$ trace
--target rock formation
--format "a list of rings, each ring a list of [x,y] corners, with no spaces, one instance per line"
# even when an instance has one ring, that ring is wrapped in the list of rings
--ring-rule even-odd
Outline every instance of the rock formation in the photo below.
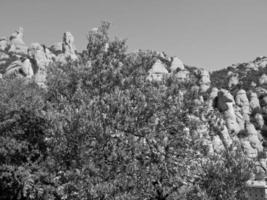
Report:
[[[69,61],[76,61],[78,58],[74,44],[74,38],[70,32],[64,33],[63,38],[63,42],[54,46],[50,47],[50,49],[45,46],[38,43],[32,43],[28,48],[23,40],[24,35],[23,28],[19,28],[18,30],[11,34],[10,38],[0,38],[0,73],[4,76],[11,76],[9,75],[25,77],[29,78],[34,77],[34,80],[41,86],[45,86],[46,76],[46,69],[48,65],[54,61],[57,61],[62,64],[65,64]]]
[[[27,54],[27,46],[26,46],[24,41],[23,40],[23,29],[21,26],[18,30],[13,33],[12,34],[9,39],[10,41],[10,43],[9,52],[19,54]]]
[[[200,81],[199,79],[200,92],[204,93],[207,92],[207,91],[210,87],[211,83],[210,79],[210,75],[208,71],[203,69],[201,70],[200,71]]]
[[[266,74],[262,74],[260,78],[259,79],[259,83],[260,85],[267,84],[267,75]]]
[[[34,77],[37,84],[41,85],[39,86],[43,86],[45,85],[46,77],[46,67],[50,64],[51,60],[50,60],[48,55],[46,54],[45,47],[41,45],[38,43],[33,43],[29,48],[29,49],[28,53],[30,57],[34,62],[34,67],[33,67],[35,75]]]
[[[79,58],[78,57],[76,53],[76,49],[74,45],[74,39],[73,35],[69,32],[65,32],[63,36],[62,49],[62,53],[57,56],[56,61],[62,64],[66,64],[69,61],[75,61]]]
[[[32,67],[30,60],[26,58],[20,58],[20,60],[17,60],[13,62],[8,66],[6,70],[5,75],[12,75],[25,77],[30,78],[34,75]]]
[[[237,85],[238,85],[239,81],[239,75],[235,73],[232,74],[231,72],[229,75],[228,88],[231,88]]]
[[[202,140],[202,144],[207,148],[207,154],[219,153],[232,145],[236,142],[242,146],[248,157],[255,158],[258,154],[264,150],[263,145],[267,136],[267,77],[266,73],[267,61],[267,57],[258,57],[253,61],[246,63],[239,63],[217,72],[210,72],[206,70],[186,65],[177,57],[170,57],[163,52],[153,54],[152,59],[156,61],[146,73],[147,80],[160,82],[165,79],[172,78],[177,80],[179,86],[182,82],[190,84],[189,90],[192,94],[193,107],[190,111],[189,122],[193,123],[197,122],[199,126],[195,128],[195,131],[191,131],[189,127],[185,127],[188,135]],[[25,80],[34,80],[41,88],[46,86],[47,67],[52,63],[64,65],[71,61],[79,61],[78,54],[74,45],[74,38],[70,32],[65,32],[63,36],[62,42],[56,43],[49,48],[38,43],[33,43],[28,48],[23,40],[23,28],[19,28],[19,30],[14,32],[10,37],[0,38],[0,78],[13,76],[25,78]],[[104,42],[102,47],[102,51],[108,52],[110,48],[109,44]],[[184,99],[185,89],[180,89],[178,99]],[[200,117],[196,115],[202,106],[207,108]],[[89,60],[85,64],[89,69],[95,64]],[[94,29],[95,34],[100,34],[99,29]],[[125,63],[120,63],[121,67]]]
[[[250,103],[249,101],[251,111],[255,110],[256,109],[260,108],[260,104],[257,93],[250,91],[249,96]]]
[[[168,71],[162,62],[158,59],[153,65],[151,69],[148,71],[149,75],[148,74],[147,80],[152,81],[162,81],[164,77],[168,75]]]
[[[170,68],[171,72],[174,72],[178,70],[184,70],[185,68],[183,62],[177,57],[173,57],[172,60]]]

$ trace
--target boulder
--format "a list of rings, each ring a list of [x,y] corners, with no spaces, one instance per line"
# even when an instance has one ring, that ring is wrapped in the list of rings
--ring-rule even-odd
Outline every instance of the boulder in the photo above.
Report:
[[[12,33],[9,39],[11,43],[15,44],[16,45],[25,45],[24,41],[23,40],[23,33],[24,35],[23,31],[24,31],[22,27],[19,27],[19,29]]]
[[[25,59],[22,63],[21,69],[22,75],[23,73],[25,77],[30,78],[34,75],[34,74],[33,70],[32,65],[29,59]]]
[[[262,87],[257,87],[256,86],[255,91],[258,95],[259,96],[267,94],[267,89],[266,89]]]
[[[76,49],[74,45],[74,39],[73,35],[69,32],[65,32],[63,36],[62,49],[62,53],[58,55],[56,59],[58,63],[65,64],[69,61],[74,61],[78,60],[78,57],[76,53]]]
[[[162,81],[164,77],[168,75],[168,70],[166,69],[164,64],[158,59],[153,65],[151,69],[148,71],[149,75],[148,74],[147,80],[152,81]]]
[[[259,79],[259,85],[262,85],[267,83],[267,75],[266,74],[262,74]]]
[[[0,38],[0,51],[6,51],[9,45],[9,43],[7,39],[5,38]]]
[[[225,147],[230,147],[231,146],[233,141],[232,140],[229,134],[228,130],[226,126],[224,126],[222,132],[221,130],[221,134],[219,135],[221,135],[221,139],[224,144],[225,145],[227,146]]]
[[[236,120],[239,126],[240,130],[240,131],[245,129],[245,123],[248,119],[245,117],[244,117],[240,108],[236,108],[235,110]]]
[[[183,62],[177,57],[173,57],[172,60],[170,68],[171,72],[176,72],[178,70],[184,70],[185,68]]]
[[[245,120],[249,120],[250,108],[250,104],[246,94],[246,91],[242,89],[237,92],[235,100],[236,104],[237,105],[241,108],[241,112]]]
[[[261,113],[256,113],[254,117],[255,123],[256,123],[256,127],[261,130],[263,128],[264,124],[264,119]]]
[[[49,48],[52,53],[56,55],[58,55],[62,53],[63,51],[62,46],[63,46],[62,42],[57,42],[59,43],[56,43],[50,46]]]
[[[250,63],[247,63],[246,68],[248,70],[256,70],[254,71],[258,70],[258,68],[256,64],[252,62],[248,62]]]
[[[213,110],[214,102],[218,95],[219,90],[217,90],[219,89],[215,87],[211,89],[211,91],[208,101],[208,110]]]
[[[228,86],[228,88],[231,88],[239,84],[239,75],[237,73],[233,73],[229,75]]]
[[[255,88],[257,85],[253,80],[250,85],[252,88]]]
[[[45,51],[45,47],[41,45],[38,43],[33,43],[30,47],[28,53],[30,57],[34,62],[33,68],[34,70],[34,74],[35,80],[37,84],[43,87],[45,85],[46,77],[46,67],[50,64],[51,60],[49,60],[47,56]]]
[[[8,66],[6,70],[5,75],[13,75],[25,77],[30,78],[34,75],[31,63],[29,59],[27,58],[22,58],[19,60],[17,60],[13,62]]]
[[[266,94],[263,96],[261,96],[260,100],[260,104],[262,108],[263,107],[267,106],[267,95]]]
[[[10,46],[9,51],[10,53],[21,54],[25,54],[26,56],[28,48],[27,46],[26,46],[24,41],[23,40],[23,28],[21,27],[20,26],[19,30],[18,30],[13,33],[12,34],[9,39],[10,41]]]
[[[220,153],[225,149],[224,145],[222,141],[218,135],[214,135],[212,138],[212,141],[214,152],[219,153]]]
[[[243,149],[245,154],[250,158],[256,158],[258,154],[257,149],[256,149],[252,147],[250,142],[248,140],[242,139],[241,140],[241,145]]]
[[[258,136],[258,132],[257,131],[252,123],[247,123],[246,125],[246,129],[248,136],[248,140],[253,148],[257,149],[258,152],[262,152],[263,150],[262,142],[260,140]]]
[[[265,60],[261,61],[258,65],[260,67],[265,68],[267,65],[267,60]]]
[[[189,71],[185,69],[185,70],[178,71],[175,75],[175,77],[176,77],[178,81],[183,82],[185,82],[189,80],[190,71],[189,73]]]
[[[2,52],[0,52],[0,62],[1,72],[3,72],[3,71],[6,67],[8,64],[10,60],[10,56],[6,53]]]
[[[211,83],[210,79],[210,75],[208,71],[203,69],[200,72],[199,87],[200,85],[200,92],[204,93],[207,92],[207,91],[210,87]]]
[[[21,75],[20,72],[21,67],[22,65],[22,61],[20,60],[16,60],[12,62],[6,69],[4,75],[7,76],[14,75],[16,76]]]
[[[234,102],[235,104],[233,97],[228,90],[221,89],[218,94],[217,101],[215,107],[217,107],[223,114],[226,125],[229,131],[234,133],[237,134],[240,130],[240,128],[237,122],[237,121],[234,108]]]
[[[258,98],[257,93],[253,92],[251,92],[249,93],[249,97],[250,103],[249,101],[250,108],[252,111],[258,108],[260,108],[260,102]]]

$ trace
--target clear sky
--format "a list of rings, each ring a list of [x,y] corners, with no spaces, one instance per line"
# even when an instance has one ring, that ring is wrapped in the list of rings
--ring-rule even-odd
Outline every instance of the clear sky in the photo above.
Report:
[[[75,36],[75,44],[79,50],[85,49],[87,43],[86,36],[90,29],[99,25],[104,20],[112,23],[110,35],[128,39],[127,43],[130,51],[141,49],[150,49],[160,51],[164,51],[171,56],[178,56],[184,63],[200,67],[204,67],[211,70],[225,67],[238,62],[243,62],[252,60],[258,56],[267,55],[267,0],[0,0],[0,36],[9,36],[18,26],[24,26],[24,39],[27,44],[34,42],[39,42],[49,45],[61,40],[63,32],[69,31]]]

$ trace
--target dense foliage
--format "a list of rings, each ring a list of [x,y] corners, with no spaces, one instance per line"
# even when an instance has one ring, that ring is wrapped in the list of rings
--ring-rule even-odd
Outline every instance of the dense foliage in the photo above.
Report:
[[[152,51],[141,51],[130,54],[126,52],[126,41],[117,39],[113,40],[109,39],[108,32],[109,24],[104,22],[97,32],[90,32],[88,38],[89,43],[79,62],[62,66],[55,64],[48,68],[47,89],[39,88],[34,82],[19,79],[0,79],[0,199],[19,199],[23,200],[38,199],[42,200],[51,199],[65,200],[100,199],[148,199],[168,200],[177,199],[243,199],[244,183],[248,178],[252,167],[251,162],[244,157],[242,152],[229,150],[224,154],[211,157],[205,156],[200,141],[196,138],[192,139],[185,129],[189,128],[191,132],[197,129],[198,122],[190,121],[187,115],[192,114],[200,116],[205,109],[204,105],[195,105],[194,100],[195,94],[188,89],[193,85],[189,82],[181,84],[171,77],[159,83],[146,81],[147,72],[157,58],[157,54]]]

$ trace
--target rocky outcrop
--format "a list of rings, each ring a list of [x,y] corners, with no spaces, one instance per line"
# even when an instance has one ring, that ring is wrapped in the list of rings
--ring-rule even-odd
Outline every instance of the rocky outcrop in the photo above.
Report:
[[[266,136],[267,139],[267,106],[267,74],[266,70],[267,62],[267,57],[258,57],[253,61],[246,63],[239,63],[215,73],[202,69],[185,65],[178,57],[170,57],[163,52],[153,52],[151,58],[155,62],[147,72],[146,80],[160,82],[167,78],[176,79],[178,86],[181,82],[190,85],[189,89],[192,93],[193,106],[189,109],[192,114],[189,118],[189,122],[196,122],[200,125],[195,128],[195,132],[188,131],[194,139],[196,135],[202,139],[202,143],[207,149],[208,154],[219,153],[236,142],[239,142],[249,157],[254,158],[263,150],[263,144]],[[37,43],[33,43],[28,47],[23,40],[24,35],[23,28],[20,28],[9,37],[5,38],[0,38],[0,76],[4,78],[7,76],[13,76],[25,78],[27,80],[34,80],[41,88],[46,86],[47,67],[53,62],[63,65],[75,61],[80,61],[74,43],[74,36],[69,32],[65,32],[63,36],[62,42],[56,43],[48,48],[44,45]],[[108,42],[104,41],[101,47],[101,51],[108,52],[111,47]],[[90,69],[95,63],[90,60],[83,64]],[[205,110],[203,116],[194,116],[194,113],[198,113],[199,108]],[[185,92],[184,88],[179,91],[179,99],[183,99]],[[96,34],[101,34],[101,30],[96,29],[91,30]],[[125,63],[119,63],[121,67]],[[202,108],[206,106],[207,110]]]
[[[74,45],[74,39],[73,35],[69,32],[65,32],[63,36],[62,49],[62,53],[60,54],[56,57],[56,61],[62,64],[66,64],[69,61],[74,61],[78,60],[78,57],[76,53],[76,49]]]
[[[249,98],[250,110],[253,111],[256,109],[259,109],[260,107],[260,101],[259,101],[257,93],[255,92],[250,91],[249,96]]]
[[[175,76],[180,82],[184,82],[189,81],[189,76],[190,72],[188,70],[184,69],[185,70],[181,70],[176,73]]]
[[[63,46],[62,42],[58,42],[54,44],[49,47],[50,51],[55,55],[57,56],[62,53],[63,53],[63,49],[62,46]]]
[[[243,117],[245,121],[249,121],[250,110],[250,106],[249,101],[247,97],[246,92],[246,91],[242,89],[238,91],[235,98],[236,105],[239,106],[241,113],[241,114]]]
[[[185,68],[183,62],[177,57],[173,57],[172,60],[170,68],[171,72],[176,72],[177,70],[181,71],[179,70],[184,70]]]
[[[211,83],[210,79],[210,75],[208,71],[203,69],[201,70],[200,71],[200,78],[198,83],[200,87],[200,92],[204,93],[207,92],[207,91],[210,87]]]
[[[54,61],[57,61],[62,64],[65,64],[70,61],[76,61],[78,58],[74,44],[74,38],[70,32],[64,33],[63,38],[63,42],[59,45],[55,45],[49,48],[44,45],[37,43],[33,43],[28,47],[23,40],[24,35],[23,28],[19,28],[18,30],[11,34],[10,38],[0,38],[0,73],[4,76],[17,76],[30,78],[33,77],[36,82],[41,86],[45,86],[46,76],[46,69],[48,65]]]
[[[7,49],[9,45],[7,38],[0,38],[0,51],[4,51],[7,50]]]
[[[164,64],[158,59],[153,65],[151,69],[148,71],[149,75],[147,76],[147,80],[152,81],[162,81],[165,76],[168,76],[169,73]]]
[[[267,84],[267,75],[266,74],[262,74],[259,79],[259,85]]]
[[[228,88],[231,88],[239,84],[239,75],[235,73],[231,73],[227,76],[229,77],[228,84]]]
[[[10,45],[9,50],[9,52],[17,54],[27,54],[27,51],[28,49],[23,40],[23,29],[21,26],[18,30],[13,33],[12,34],[9,39],[10,44],[8,45]]]
[[[11,75],[20,76],[28,78],[30,78],[34,75],[32,67],[32,65],[29,59],[25,58],[20,58],[20,59],[13,62],[8,66],[4,75],[10,76]]]
[[[33,43],[29,48],[29,53],[28,51],[29,56],[33,61],[34,77],[37,84],[43,87],[45,86],[46,78],[46,69],[48,65],[52,62],[51,55],[46,51],[46,47],[37,43]]]

